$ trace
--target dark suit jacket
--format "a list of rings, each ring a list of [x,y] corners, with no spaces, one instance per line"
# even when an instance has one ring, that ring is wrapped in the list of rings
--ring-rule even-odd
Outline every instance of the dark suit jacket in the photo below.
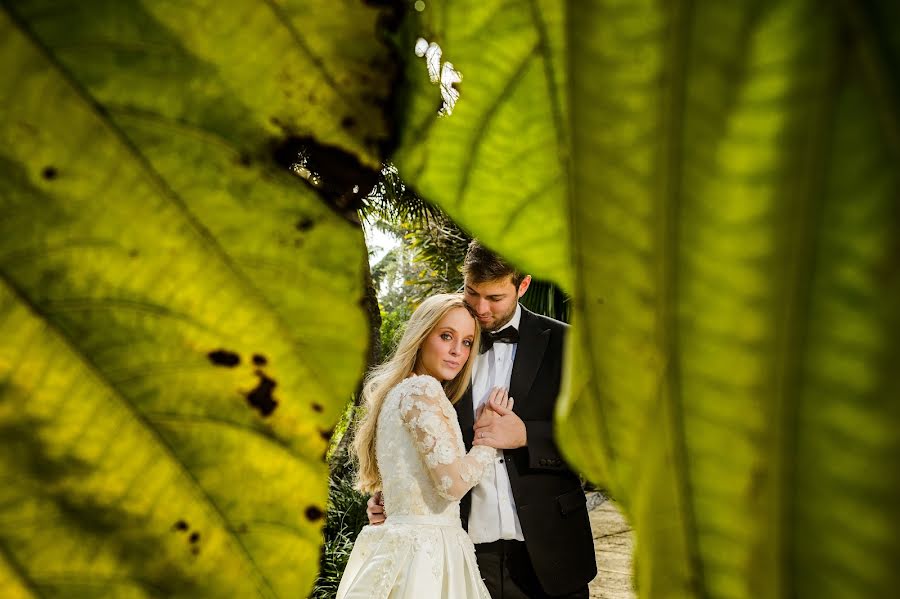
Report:
[[[564,342],[568,325],[529,311],[523,307],[519,329],[520,338],[512,371],[509,394],[515,400],[514,411],[524,422],[527,433],[527,446],[513,450],[504,450],[504,462],[508,471],[513,494],[528,553],[539,581],[548,594],[557,595],[573,592],[587,585],[597,573],[593,541],[584,494],[578,477],[564,462],[555,443],[552,420],[561,380]],[[467,450],[471,447],[473,439],[474,413],[472,407],[472,386],[455,406]],[[472,498],[467,494],[461,502],[462,526],[467,527]]]

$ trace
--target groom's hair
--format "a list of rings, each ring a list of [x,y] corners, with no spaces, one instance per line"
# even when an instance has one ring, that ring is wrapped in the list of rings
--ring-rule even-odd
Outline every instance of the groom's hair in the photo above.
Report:
[[[524,278],[524,274],[520,272],[493,252],[481,245],[478,241],[473,239],[470,243],[467,250],[462,268],[463,275],[472,283],[482,283],[502,279],[511,275],[513,284],[517,289]]]

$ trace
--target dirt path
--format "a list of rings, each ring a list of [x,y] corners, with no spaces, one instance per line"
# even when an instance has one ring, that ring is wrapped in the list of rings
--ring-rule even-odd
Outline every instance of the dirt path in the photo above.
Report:
[[[613,501],[605,500],[598,494],[592,494],[588,496],[589,506],[594,506],[589,512],[597,557],[598,575],[589,585],[591,599],[633,599],[637,596],[632,589],[632,562],[633,540],[630,527]]]

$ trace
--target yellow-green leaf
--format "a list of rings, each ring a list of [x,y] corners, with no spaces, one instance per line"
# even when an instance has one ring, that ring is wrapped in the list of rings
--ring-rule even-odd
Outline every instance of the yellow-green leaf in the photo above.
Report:
[[[563,24],[564,4],[553,0],[508,3],[465,0],[449,2],[427,2],[420,18],[409,26],[405,48],[408,103],[401,112],[400,146],[394,158],[403,178],[425,197],[440,204],[459,224],[478,233],[485,244],[498,248],[530,272],[570,288],[572,280],[565,207],[568,146]],[[413,55],[416,37],[440,44],[443,59],[461,72],[460,97],[450,115],[438,116],[442,103],[438,85],[430,83],[425,59]]]
[[[295,149],[332,147],[331,156],[346,156],[349,177],[369,177],[378,160],[376,150],[388,133],[379,107],[389,88],[388,78],[363,77],[367,60],[384,62],[387,50],[373,35],[379,11],[361,6],[284,4],[240,3],[32,2],[4,3],[0,20],[0,275],[0,594],[51,597],[167,597],[306,596],[316,572],[327,489],[324,456],[330,432],[361,374],[369,334],[360,301],[366,255],[360,228],[282,164]],[[310,13],[322,22],[322,31],[298,27]],[[352,24],[339,37],[324,25],[335,21]]]
[[[900,211],[897,167],[900,150],[897,10],[885,2],[678,2],[674,1],[428,3],[418,28],[464,76],[452,115],[435,118],[435,91],[423,77],[424,65],[411,59],[411,118],[397,158],[402,175],[486,242],[526,269],[563,283],[573,294],[574,322],[567,381],[558,412],[559,439],[570,461],[620,499],[637,533],[636,582],[642,597],[862,597],[891,595],[900,583],[900,481],[895,464],[900,456],[900,382],[894,365],[900,356]],[[524,210],[520,191],[555,181]]]

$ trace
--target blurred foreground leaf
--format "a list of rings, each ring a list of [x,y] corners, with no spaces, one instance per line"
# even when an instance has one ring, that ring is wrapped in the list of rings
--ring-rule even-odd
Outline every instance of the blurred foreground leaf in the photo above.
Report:
[[[558,412],[561,444],[573,463],[620,499],[637,533],[636,580],[641,597],[871,597],[892,595],[900,585],[900,378],[900,171],[900,16],[892,3],[789,0],[762,2],[534,2],[430,2],[409,38],[435,39],[463,77],[453,114],[439,117],[423,60],[409,62],[410,112],[397,163],[403,176],[477,236],[524,268],[562,283],[573,295],[574,321],[567,384]]]
[[[316,574],[327,490],[326,448],[330,432],[361,375],[368,335],[360,303],[366,254],[360,228],[341,214],[352,215],[354,198],[378,168],[377,147],[387,136],[387,124],[372,103],[384,100],[390,81],[360,76],[369,61],[385,61],[385,51],[373,34],[378,11],[360,6],[291,2],[276,6],[247,1],[213,5],[197,2],[4,2],[0,23],[0,386],[0,597],[305,597]],[[288,171],[292,163],[325,156],[308,168],[341,169],[347,182],[319,176],[317,190]],[[309,17],[320,27],[297,29]]]

